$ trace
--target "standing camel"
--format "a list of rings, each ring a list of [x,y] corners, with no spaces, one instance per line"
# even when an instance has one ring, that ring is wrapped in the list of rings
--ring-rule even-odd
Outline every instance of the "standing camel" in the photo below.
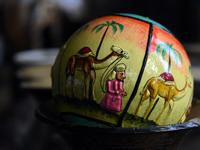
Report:
[[[167,84],[161,77],[152,77],[146,84],[141,93],[143,95],[139,105],[136,111],[135,115],[138,115],[140,109],[142,104],[146,100],[150,97],[150,103],[146,112],[143,118],[146,119],[151,109],[152,109],[153,103],[157,95],[165,99],[164,106],[161,112],[157,118],[156,120],[156,124],[158,124],[158,121],[161,116],[171,100],[172,100],[173,104],[170,111],[169,111],[165,120],[165,122],[168,118],[173,109],[175,100],[178,100],[185,96],[186,92],[188,91],[187,88],[192,86],[188,83],[188,79],[186,77],[186,82],[184,88],[180,90],[175,86],[177,85],[170,84],[172,85]],[[168,74],[170,73],[166,73],[164,74]]]
[[[92,84],[91,88],[92,92],[92,98],[94,101],[94,96],[93,94],[95,78],[96,77],[95,70],[106,68],[109,65],[117,59],[113,59],[113,57],[119,57],[128,59],[129,57],[127,52],[123,51],[120,47],[114,46],[111,47],[112,52],[108,55],[102,59],[100,59],[100,60],[96,58],[89,47],[85,47],[79,50],[79,52],[75,55],[74,55],[69,59],[66,70],[66,75],[67,79],[70,73],[71,77],[71,90],[73,98],[74,96],[74,78],[76,67],[84,72],[84,92],[83,99],[87,99],[86,96],[86,85],[88,76],[91,71],[92,75]],[[68,71],[68,67],[69,69],[69,74]]]

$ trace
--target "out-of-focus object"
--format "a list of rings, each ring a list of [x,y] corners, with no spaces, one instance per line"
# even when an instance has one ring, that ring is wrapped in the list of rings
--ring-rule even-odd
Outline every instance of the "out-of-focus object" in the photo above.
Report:
[[[47,66],[33,66],[21,68],[17,73],[17,76],[20,80],[21,78],[20,86],[21,88],[32,89],[50,89],[51,87],[51,80],[49,75],[51,71],[51,65]]]
[[[86,16],[87,8],[87,1],[86,3],[82,0],[40,0],[42,1],[38,1],[31,13],[30,18],[31,36],[32,48],[45,47],[52,47],[57,46],[62,44],[64,37],[68,36],[70,35],[64,35],[67,31],[67,33],[71,31],[69,31],[73,26],[69,26],[71,25],[69,24],[74,22],[74,26],[81,20]]]
[[[184,46],[188,53],[191,63],[193,72],[194,82],[194,97],[200,99],[200,93],[199,95],[200,91],[200,60],[199,62],[200,54],[200,44],[196,43],[185,43]]]
[[[193,140],[193,138],[186,136],[190,133],[194,133],[199,129],[200,125],[199,118],[187,118],[191,119],[184,123],[165,126],[138,127],[126,128],[109,128],[99,127],[73,126],[68,124],[60,118],[60,113],[55,107],[55,101],[51,101],[42,105],[41,105],[37,111],[37,117],[43,121],[54,127],[62,136],[66,143],[70,144],[75,149],[85,149],[83,150],[90,149],[94,150],[105,149],[126,149],[124,150],[131,149],[153,149],[172,150],[176,150],[180,148],[180,150],[186,146],[192,148],[196,148],[197,140]],[[191,116],[196,116],[200,117],[198,114],[200,114],[200,104],[198,104],[193,105],[197,111],[193,112],[193,108],[191,112]],[[75,121],[72,117],[70,121]]]
[[[181,43],[173,35],[168,29],[156,22],[148,18],[132,14],[117,14],[98,18],[86,24],[73,34],[73,35],[62,47],[53,66],[52,73],[52,85],[53,95],[57,103],[57,107],[59,111],[65,113],[64,118],[66,122],[74,125],[95,126],[93,125],[130,127],[160,125],[169,125],[184,122],[190,110],[193,96],[193,78],[191,65],[188,56]]]
[[[4,60],[4,52],[5,54],[4,50],[5,52],[4,45],[4,41],[0,33],[0,66],[3,64]]]
[[[20,78],[20,86],[21,88],[32,89],[51,89],[51,80],[50,76],[51,72],[51,67],[55,60],[55,56],[56,56],[58,52],[58,48],[53,48],[49,49],[35,49],[24,51],[18,53],[14,56],[14,60],[19,69],[17,70],[16,75],[19,80]]]
[[[52,65],[54,62],[59,49],[60,48],[51,48],[47,49],[37,49],[27,50],[20,52],[16,53],[14,57],[14,60],[17,65],[24,66],[43,65]]]

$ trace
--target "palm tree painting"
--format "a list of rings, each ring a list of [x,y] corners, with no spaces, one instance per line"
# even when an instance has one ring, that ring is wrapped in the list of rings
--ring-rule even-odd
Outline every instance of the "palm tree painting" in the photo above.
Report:
[[[111,21],[106,21],[106,23],[99,24],[94,27],[91,32],[95,31],[95,29],[97,34],[100,30],[101,31],[105,26],[106,28],[99,44],[96,52],[96,58],[97,58],[102,44],[107,32],[110,27],[112,27],[113,35],[117,32],[118,28],[116,27],[118,26],[120,31],[122,32],[124,28],[125,27],[121,24],[116,22],[117,21],[113,21],[109,22]]]
[[[180,62],[182,63],[180,64],[183,64],[183,60],[181,55],[177,50],[173,48],[173,44],[171,44],[167,42],[168,43],[162,43],[158,44],[156,48],[157,54],[158,57],[160,53],[161,55],[162,53],[162,58],[164,59],[166,55],[166,54],[168,50],[169,56],[168,54],[169,58],[168,69],[168,73],[170,73],[171,65],[171,60],[172,56],[171,58],[172,54],[174,57],[173,56],[174,61],[176,64],[177,66],[179,61]]]

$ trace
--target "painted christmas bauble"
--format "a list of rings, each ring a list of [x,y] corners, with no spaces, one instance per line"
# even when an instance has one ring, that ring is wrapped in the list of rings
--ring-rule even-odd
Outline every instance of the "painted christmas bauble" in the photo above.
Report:
[[[184,122],[190,109],[193,96],[193,79],[190,61],[183,46],[177,39],[168,29],[156,22],[148,18],[132,14],[121,14],[117,14],[98,18],[84,25],[72,35],[60,50],[52,69],[52,87],[53,95],[56,101],[57,108],[62,115],[62,119],[68,123],[74,125],[102,127],[116,126],[121,127],[132,127],[156,125],[166,125],[180,123]]]

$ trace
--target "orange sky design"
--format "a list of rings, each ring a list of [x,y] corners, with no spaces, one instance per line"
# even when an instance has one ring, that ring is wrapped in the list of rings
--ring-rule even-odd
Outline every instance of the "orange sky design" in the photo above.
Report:
[[[124,27],[123,31],[121,33],[118,27],[117,25],[118,30],[115,34],[114,36],[111,27],[105,37],[106,38],[111,38],[111,37],[117,40],[124,41],[124,43],[130,44],[134,42],[136,42],[138,47],[144,51],[146,50],[147,42],[149,31],[149,24],[142,21],[141,21],[131,18],[120,16],[108,16],[100,18],[89,23],[90,25],[88,29],[91,31],[95,26],[99,24],[106,23],[106,21],[115,21],[118,23],[122,24]],[[102,36],[103,32],[105,31],[106,27],[101,31],[97,33],[97,36]],[[95,32],[97,31],[92,31]],[[102,34],[99,34],[100,33]]]
[[[141,51],[144,53],[146,52],[147,45],[149,33],[150,24],[133,18],[131,18],[120,16],[105,16],[92,21],[88,24],[90,25],[88,29],[87,30],[91,32],[94,27],[99,24],[106,23],[106,21],[115,21],[121,24],[125,27],[124,28],[122,32],[120,31],[118,26],[117,25],[118,31],[113,35],[112,27],[111,26],[105,37],[105,40],[110,40],[107,38],[111,38],[117,41],[123,42],[123,45],[131,45],[136,46],[140,49],[137,49]],[[190,64],[190,62],[188,56],[181,43],[171,34],[158,27],[154,26],[153,25],[153,30],[150,49],[149,51],[149,55],[156,52],[156,47],[159,42],[173,44],[173,48],[174,48],[179,51],[183,59],[183,63],[182,66],[184,66],[184,70],[187,74],[188,72],[188,68]],[[105,26],[102,30],[97,33],[94,31],[90,34],[95,34],[95,36],[99,36],[100,39],[107,28]],[[174,67],[180,68],[181,66],[181,65],[179,61],[179,65]],[[165,58],[168,62],[167,57],[168,53],[167,52]],[[135,48],[137,47],[133,47],[133,49]],[[173,59],[173,54],[172,57]]]

